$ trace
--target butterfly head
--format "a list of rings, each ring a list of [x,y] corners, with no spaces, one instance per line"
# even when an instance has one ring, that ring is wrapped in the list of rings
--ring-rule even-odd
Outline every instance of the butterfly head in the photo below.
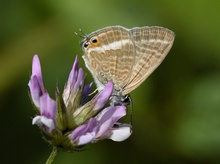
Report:
[[[100,45],[100,38],[99,40],[98,36],[87,37],[87,35],[84,40],[81,42],[81,46],[83,50],[88,50],[89,48],[96,47]]]
[[[111,105],[115,106],[116,105],[125,105],[126,106],[131,104],[132,103],[132,99],[131,99],[130,95],[123,95],[125,96],[119,95],[112,95],[111,100]]]

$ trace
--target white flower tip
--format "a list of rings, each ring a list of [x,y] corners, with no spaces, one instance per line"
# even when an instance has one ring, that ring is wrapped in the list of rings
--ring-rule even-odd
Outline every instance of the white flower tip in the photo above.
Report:
[[[39,125],[41,124],[40,117],[41,119],[41,116],[38,116],[34,117],[32,121],[32,125],[36,124]]]
[[[125,126],[120,128],[114,129],[113,129],[111,134],[109,138],[110,139],[114,141],[120,142],[125,140],[130,137],[131,133],[132,135],[132,131],[130,127],[131,126]]]
[[[49,134],[50,133],[56,128],[55,125],[54,121],[51,119],[44,116],[35,116],[37,117],[33,118],[32,123],[33,125],[36,124],[41,127],[42,127],[42,125],[46,126],[48,130]]]

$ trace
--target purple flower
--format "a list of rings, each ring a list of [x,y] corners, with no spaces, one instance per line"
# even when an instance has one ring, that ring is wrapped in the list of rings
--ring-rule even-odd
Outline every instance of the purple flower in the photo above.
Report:
[[[71,71],[69,75],[69,77],[66,85],[64,89],[63,95],[63,99],[65,102],[67,106],[67,108],[69,111],[71,107],[74,102],[76,102],[76,98],[79,98],[76,96],[78,92],[79,92],[83,89],[84,81],[84,74],[83,70],[78,68],[78,57],[76,57],[76,58]]]
[[[30,91],[31,97],[36,110],[40,113],[40,116],[37,116],[33,119],[32,124],[36,124],[40,126],[44,131],[45,133],[49,133],[50,134],[55,128],[55,119],[57,108],[56,102],[52,99],[50,98],[48,93],[47,93],[43,83],[43,80],[41,71],[41,67],[39,59],[37,55],[34,55],[32,63],[32,73],[31,78],[28,84]]]
[[[72,133],[70,138],[72,139],[74,143],[78,145],[82,145],[102,139],[111,139],[115,141],[122,141],[128,138],[131,134],[130,124],[121,124],[116,122],[122,117],[126,115],[126,108],[123,106],[119,106],[111,107],[113,106],[105,108],[96,118],[89,118],[91,119],[87,123],[80,126],[75,129]]]
[[[32,65],[32,74],[28,84],[30,91],[30,96],[33,103],[36,114],[32,121],[33,124],[37,124],[43,133],[44,138],[52,145],[63,149],[67,151],[74,151],[79,145],[83,145],[104,139],[111,139],[115,141],[122,141],[128,138],[131,134],[131,129],[129,124],[122,124],[116,121],[126,115],[126,108],[123,106],[112,106],[105,108],[104,107],[110,99],[114,86],[110,80],[101,92],[88,101],[90,92],[91,92],[92,83],[84,86],[84,81],[85,79],[83,70],[78,67],[78,56],[75,60],[62,94],[61,95],[57,86],[56,89],[56,101],[51,99],[44,86],[43,81],[40,62],[38,56],[34,54]]]
[[[103,90],[96,96],[90,101],[88,102],[84,105],[75,110],[74,115],[73,113],[74,121],[75,125],[80,125],[90,118],[92,117],[90,116],[95,116],[106,104],[108,101],[112,93],[113,89],[114,86],[112,82],[110,82],[112,81],[108,82]]]
[[[31,78],[28,84],[28,85],[30,89],[31,97],[34,104],[38,107],[40,107],[40,96],[42,96],[46,91],[44,87],[42,76],[41,69],[41,67],[39,59],[37,55],[34,55],[32,63],[32,73]]]
[[[57,106],[56,101],[50,98],[48,93],[44,93],[40,98],[40,116],[37,116],[33,119],[32,124],[36,124],[40,126],[45,130],[43,131],[50,133],[54,130],[56,125],[55,124],[56,114],[57,110]]]

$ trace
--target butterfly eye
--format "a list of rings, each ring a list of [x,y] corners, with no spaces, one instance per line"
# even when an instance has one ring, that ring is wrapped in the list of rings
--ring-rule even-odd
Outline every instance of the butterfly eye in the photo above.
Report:
[[[98,46],[99,44],[99,42],[97,38],[96,37],[92,37],[94,38],[90,38],[92,39],[90,40],[94,46]]]
[[[98,42],[96,38],[93,38],[91,39],[92,43],[97,43]]]

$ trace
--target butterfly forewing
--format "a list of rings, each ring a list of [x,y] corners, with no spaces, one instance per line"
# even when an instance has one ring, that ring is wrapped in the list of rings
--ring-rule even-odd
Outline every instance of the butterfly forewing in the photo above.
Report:
[[[85,50],[84,59],[87,65],[92,73],[102,84],[106,84],[110,80],[112,80],[114,84],[115,90],[121,90],[129,82],[131,73],[133,66],[135,49],[132,40],[130,39],[130,35],[127,29],[120,27],[110,27],[103,29],[89,35],[88,38],[97,37],[98,41],[99,41],[99,45],[92,47],[92,46]]]
[[[131,29],[131,34],[133,42],[135,46],[135,61],[130,79],[129,83],[128,84],[123,92],[123,95],[129,94],[129,93],[140,85],[161,63],[169,51],[173,43],[174,39],[174,33],[171,31],[165,28],[159,27],[143,27],[141,28],[135,28]]]

